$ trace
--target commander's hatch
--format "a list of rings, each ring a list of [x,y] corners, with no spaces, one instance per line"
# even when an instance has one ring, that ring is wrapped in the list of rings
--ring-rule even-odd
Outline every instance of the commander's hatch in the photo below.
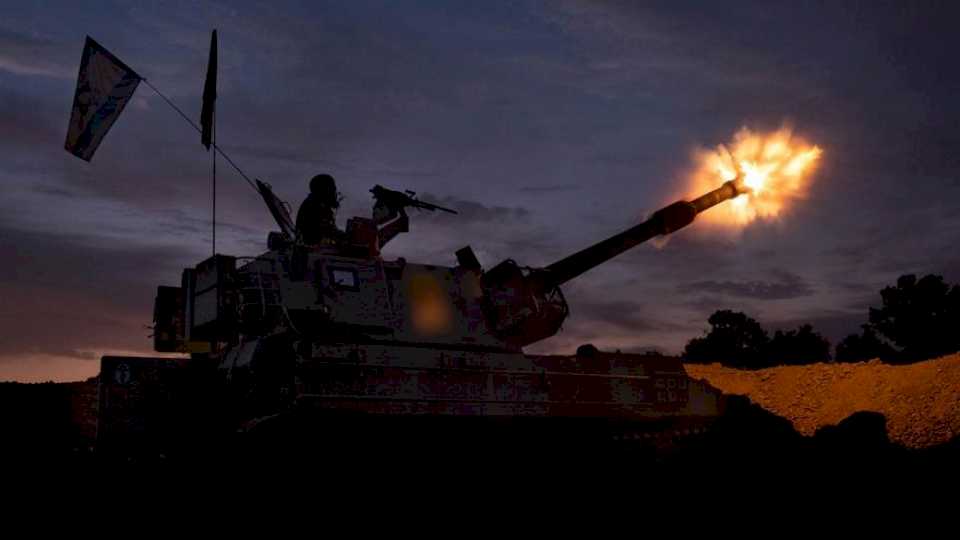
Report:
[[[289,207],[285,202],[281,200],[274,194],[270,185],[257,179],[255,180],[258,191],[262,197],[270,212],[280,228],[283,234],[292,240],[296,237],[296,229],[293,221],[290,216]]]

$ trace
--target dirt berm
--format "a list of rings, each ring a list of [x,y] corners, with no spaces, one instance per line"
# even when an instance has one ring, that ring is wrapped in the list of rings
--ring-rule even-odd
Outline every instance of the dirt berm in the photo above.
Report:
[[[802,366],[788,366],[749,371],[727,368],[717,364],[705,365],[689,364],[685,366],[691,377],[704,379],[727,394],[742,395],[775,414],[789,420],[800,434],[811,436],[820,428],[838,424],[852,414],[862,411],[878,412],[886,418],[887,433],[891,442],[910,448],[927,448],[945,443],[960,435],[960,353],[909,365],[889,365],[876,360],[860,363],[821,363]]]

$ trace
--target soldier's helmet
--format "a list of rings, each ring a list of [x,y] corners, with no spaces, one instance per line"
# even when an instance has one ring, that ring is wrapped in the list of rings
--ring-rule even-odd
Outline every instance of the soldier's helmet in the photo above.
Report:
[[[339,197],[334,178],[328,174],[320,174],[313,177],[310,182],[310,190],[312,194],[320,198],[326,204],[334,208],[339,207]]]

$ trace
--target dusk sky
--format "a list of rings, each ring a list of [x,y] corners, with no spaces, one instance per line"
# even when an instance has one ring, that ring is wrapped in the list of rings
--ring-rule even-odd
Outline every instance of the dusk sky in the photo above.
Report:
[[[220,36],[217,141],[249,175],[267,181],[295,210],[306,194],[309,177],[325,171],[335,176],[345,199],[337,221],[370,213],[373,184],[414,190],[429,200],[461,210],[458,216],[412,213],[411,232],[390,244],[383,256],[452,266],[455,250],[469,243],[487,268],[508,257],[526,265],[544,265],[635,223],[685,194],[694,150],[728,142],[738,129],[774,130],[785,124],[823,150],[808,193],[777,220],[755,222],[734,233],[697,222],[662,244],[641,246],[565,286],[572,314],[559,335],[527,350],[570,353],[582,342],[625,351],[656,349],[674,353],[705,330],[708,315],[721,307],[744,311],[772,330],[810,322],[834,343],[866,321],[867,307],[880,304],[878,290],[905,273],[935,273],[960,282],[960,66],[957,4],[948,2],[413,2],[5,2],[0,26],[0,380],[76,380],[96,374],[102,353],[149,354],[152,306],[157,284],[178,285],[182,267],[195,265],[210,252],[210,157],[191,128],[143,83],[89,164],[63,150],[84,36],[89,34],[198,119],[211,28]],[[259,197],[224,161],[218,162],[218,252],[257,255],[275,226]]]

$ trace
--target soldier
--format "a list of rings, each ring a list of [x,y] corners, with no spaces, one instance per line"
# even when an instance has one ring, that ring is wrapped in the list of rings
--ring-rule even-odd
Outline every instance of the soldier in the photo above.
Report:
[[[297,213],[296,228],[298,237],[306,244],[315,244],[322,243],[325,239],[336,240],[342,235],[335,222],[335,215],[340,199],[334,179],[330,174],[321,174],[312,178],[310,182],[310,193],[301,205]]]

